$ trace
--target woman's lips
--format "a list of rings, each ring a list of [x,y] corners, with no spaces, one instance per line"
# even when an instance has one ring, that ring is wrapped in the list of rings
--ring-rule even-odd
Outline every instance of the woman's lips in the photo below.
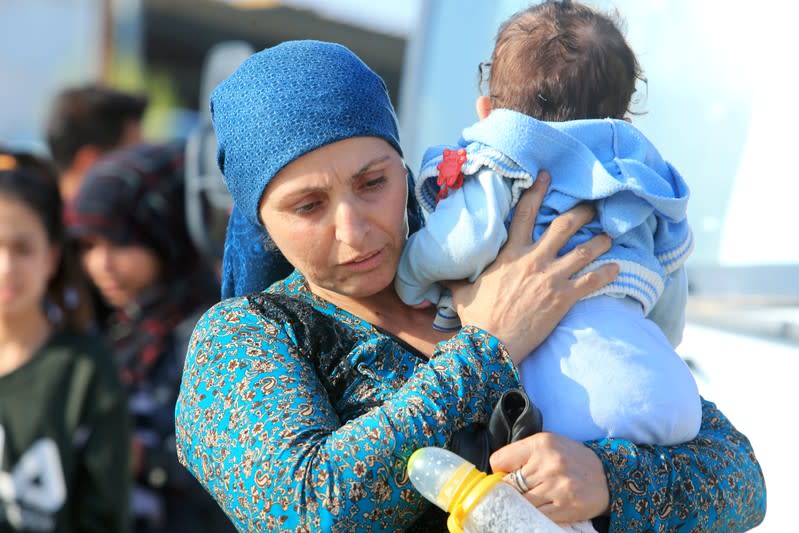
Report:
[[[0,302],[10,302],[17,298],[20,291],[17,288],[9,286],[0,287]]]
[[[381,263],[384,255],[384,248],[381,249],[348,261],[340,265],[349,270],[361,272],[373,269]]]
[[[110,296],[117,295],[123,292],[119,285],[110,283],[106,283],[98,286],[99,291],[102,293]]]

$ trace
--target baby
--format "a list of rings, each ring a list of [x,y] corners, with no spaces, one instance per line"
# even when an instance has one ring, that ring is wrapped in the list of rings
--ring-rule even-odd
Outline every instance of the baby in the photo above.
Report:
[[[585,270],[613,261],[621,267],[617,280],[574,306],[547,340],[521,363],[519,370],[525,390],[544,415],[544,428],[581,441],[610,437],[625,438],[638,443],[669,445],[693,439],[700,427],[701,407],[696,382],[674,348],[681,340],[688,289],[683,264],[693,248],[693,237],[685,217],[689,188],[678,173],[626,118],[637,79],[642,79],[637,59],[615,23],[608,17],[574,1],[547,1],[513,15],[499,30],[489,67],[489,95],[477,98],[478,122],[465,129],[456,146],[436,146],[426,151],[415,192],[428,217],[424,228],[410,236],[400,262],[395,289],[409,306],[434,302],[439,308],[434,327],[447,330],[461,325],[438,281],[454,279],[475,279],[494,259],[507,236],[507,222],[521,193],[533,183],[540,169],[550,172],[552,180],[533,231],[537,239],[555,217],[582,202],[592,201],[598,216],[567,244],[562,254],[601,232],[613,238],[612,248]]]

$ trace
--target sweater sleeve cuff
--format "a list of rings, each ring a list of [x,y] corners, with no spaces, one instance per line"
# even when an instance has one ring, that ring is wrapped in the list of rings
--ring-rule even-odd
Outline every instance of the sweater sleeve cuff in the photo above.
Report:
[[[639,465],[640,459],[636,445],[629,440],[615,438],[613,439],[605,439],[584,443],[595,452],[602,463],[607,481],[609,493],[609,504],[611,528],[615,517],[623,516],[625,504],[624,499],[630,497],[632,491],[626,490],[625,485],[631,482],[636,483],[643,481],[646,485],[647,480],[636,480],[640,475]],[[647,497],[649,491],[643,490],[640,496]]]

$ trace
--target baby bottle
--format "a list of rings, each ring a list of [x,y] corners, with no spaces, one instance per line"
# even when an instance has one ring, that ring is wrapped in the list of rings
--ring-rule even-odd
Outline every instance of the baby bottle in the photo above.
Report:
[[[449,514],[447,525],[450,533],[563,533],[563,529],[549,519],[512,487],[502,481],[504,474],[496,473],[489,475],[477,469],[474,465],[450,451],[435,447],[425,447],[415,451],[410,458],[407,467],[409,478],[416,489],[427,499]]]

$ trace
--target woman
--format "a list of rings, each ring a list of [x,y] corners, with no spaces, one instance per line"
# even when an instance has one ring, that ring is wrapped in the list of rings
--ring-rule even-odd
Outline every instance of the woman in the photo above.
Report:
[[[62,223],[62,206],[55,175],[46,164],[32,155],[2,151],[0,155],[0,532],[128,532],[128,490],[129,430],[124,391],[116,375],[107,349],[95,338],[82,333],[86,314],[72,307],[65,287],[78,287],[77,268],[69,256]]]
[[[328,43],[296,40],[255,54],[213,92],[212,107],[219,148],[218,160],[235,203],[231,228],[259,227],[270,254],[282,254],[297,270],[262,293],[222,301],[199,321],[190,344],[176,415],[179,455],[184,465],[206,486],[241,531],[282,530],[444,530],[444,523],[409,485],[405,472],[406,459],[420,446],[447,446],[456,431],[485,421],[502,391],[519,386],[514,364],[541,342],[574,302],[610,281],[617,271],[612,265],[572,279],[573,275],[610,246],[604,235],[557,259],[556,252],[593,213],[581,206],[559,218],[536,244],[529,241],[535,212],[547,188],[543,174],[518,206],[506,246],[494,264],[472,284],[450,282],[457,311],[466,326],[452,336],[431,329],[432,311],[403,306],[391,287],[413,207],[407,193],[410,178],[402,160],[394,115],[382,81],[346,48]],[[685,524],[703,529],[747,529],[763,519],[765,491],[762,476],[747,441],[708,403],[699,439],[673,448],[637,447],[624,441],[610,440],[585,445],[551,434],[504,448],[495,458],[495,467],[522,467],[536,504],[557,521],[574,521],[610,513],[610,530],[625,530],[635,519],[653,529],[673,529]],[[239,269],[234,276],[249,282],[247,257],[254,251],[244,231],[230,233],[227,254]],[[548,456],[545,472],[529,449]],[[547,475],[542,484],[530,474]]]
[[[133,488],[132,509],[136,531],[221,531],[230,526],[215,504],[178,463],[174,444],[174,411],[188,337],[199,315],[213,304],[218,286],[210,269],[194,249],[185,224],[183,149],[177,144],[142,145],[113,152],[92,167],[81,186],[70,214],[70,231],[80,242],[83,266],[107,303],[114,309],[109,322],[104,326],[120,376],[129,394],[129,409],[134,421],[133,440]]]

